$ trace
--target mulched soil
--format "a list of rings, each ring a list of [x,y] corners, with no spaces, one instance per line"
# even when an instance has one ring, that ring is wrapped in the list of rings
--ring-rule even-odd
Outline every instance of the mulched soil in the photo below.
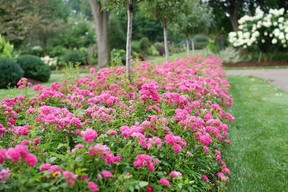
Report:
[[[255,61],[245,61],[247,62],[242,62],[230,64],[223,64],[224,67],[251,67],[272,66],[288,66],[288,61],[263,61],[259,62]]]

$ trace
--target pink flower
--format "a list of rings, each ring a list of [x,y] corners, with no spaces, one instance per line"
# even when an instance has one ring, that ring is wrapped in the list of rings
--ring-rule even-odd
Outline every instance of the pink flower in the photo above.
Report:
[[[6,151],[8,150],[4,149],[0,149],[0,164],[3,164],[3,161],[6,157]]]
[[[66,180],[66,183],[71,186],[72,186],[76,183],[75,182],[73,179],[70,179]]]
[[[226,167],[225,166],[222,170],[223,173],[230,174],[230,170]]]
[[[146,192],[153,192],[154,190],[154,188],[153,187],[149,185],[149,186],[146,187]]]
[[[207,182],[209,181],[209,179],[207,175],[202,175],[202,179]]]
[[[112,135],[116,135],[117,133],[117,131],[111,129],[109,130],[105,133]]]
[[[161,178],[159,181],[159,183],[165,186],[169,186],[170,184],[170,182],[165,178]]]
[[[203,146],[203,149],[205,153],[209,153],[209,148],[207,146]]]
[[[178,153],[182,151],[182,147],[178,144],[174,144],[173,147],[174,152],[177,152]]]
[[[9,148],[6,153],[6,157],[9,159],[13,162],[21,160],[21,155],[20,151],[15,148]]]
[[[35,145],[39,144],[41,140],[40,138],[36,138],[33,140]]]
[[[153,164],[152,159],[149,155],[144,154],[140,154],[136,156],[136,159],[133,164],[136,167],[142,167],[147,166],[147,167],[152,173],[155,169],[155,168]]]
[[[64,171],[63,173],[63,177],[67,179],[76,179],[77,177],[78,176],[73,173],[69,171]]]
[[[29,153],[25,155],[24,158],[27,163],[29,166],[33,166],[37,164],[38,160],[36,156],[33,154]]]
[[[95,73],[96,72],[95,68],[90,68],[90,73]]]
[[[51,167],[50,165],[49,172],[53,172],[51,173],[55,172],[59,172],[63,169],[59,166],[57,165],[52,165]]]
[[[104,178],[109,178],[113,177],[113,175],[110,171],[104,170],[100,173],[102,174]]]
[[[98,185],[95,183],[91,181],[87,183],[87,186],[91,191],[92,192],[98,191]]]
[[[47,163],[43,164],[42,164],[39,169],[40,171],[49,170],[51,166],[51,164]]]
[[[5,169],[2,169],[0,172],[0,181],[5,181],[9,178],[10,174],[10,172],[9,168]]]
[[[182,175],[182,173],[177,171],[171,171],[169,175],[169,176],[171,179],[175,177],[181,177]]]
[[[87,142],[93,142],[94,140],[98,135],[96,131],[90,128],[89,128],[84,131],[83,132],[84,141]]]

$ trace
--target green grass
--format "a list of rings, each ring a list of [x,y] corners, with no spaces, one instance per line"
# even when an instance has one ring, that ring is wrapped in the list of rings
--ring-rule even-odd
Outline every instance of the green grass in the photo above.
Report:
[[[148,62],[155,64],[165,62],[165,56],[150,56],[145,60]],[[180,58],[186,56],[186,52],[182,52],[180,53],[175,53],[169,54],[169,59],[170,61],[174,59]],[[205,50],[195,50],[194,53],[195,55],[200,54],[206,54]],[[190,51],[190,56],[192,56],[192,51]]]
[[[225,153],[226,160],[232,172],[229,191],[236,192],[282,192],[287,191],[288,187],[288,110],[288,94],[282,91],[268,83],[258,78],[241,76],[229,76],[229,81],[232,87],[231,92],[233,96],[234,103],[230,111],[236,118],[235,122],[230,124],[229,132],[232,145],[228,147]]]
[[[10,98],[14,97],[18,95],[28,95],[30,96],[34,94],[34,92],[32,88],[28,88],[27,91],[25,89],[21,90],[16,89],[18,88],[15,88],[11,89],[0,89],[0,100],[6,98]],[[62,80],[61,79],[61,75],[54,75],[52,74],[48,82],[41,84],[47,86],[48,86],[54,82]]]

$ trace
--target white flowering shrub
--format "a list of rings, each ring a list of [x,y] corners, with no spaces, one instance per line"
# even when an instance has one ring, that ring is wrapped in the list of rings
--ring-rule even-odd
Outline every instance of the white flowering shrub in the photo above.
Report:
[[[56,57],[54,58],[50,57],[47,55],[48,56],[41,57],[41,60],[46,64],[52,67],[57,66],[57,58]]]
[[[239,26],[239,30],[236,32],[229,32],[229,42],[235,47],[240,47],[247,48],[256,45],[260,50],[264,52],[268,52],[276,47],[287,48],[288,44],[288,11],[285,12],[284,8],[278,9],[280,10],[274,9],[270,9],[268,14],[264,13],[260,8],[257,8],[254,16],[250,16],[246,15],[238,20]]]

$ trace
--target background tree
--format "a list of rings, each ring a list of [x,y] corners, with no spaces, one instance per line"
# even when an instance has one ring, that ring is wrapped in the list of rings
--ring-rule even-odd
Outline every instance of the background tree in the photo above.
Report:
[[[185,37],[186,41],[186,49],[187,57],[189,54],[189,40],[191,35],[200,33],[208,29],[211,25],[213,21],[212,9],[206,4],[200,4],[198,0],[186,0],[183,2],[184,8],[183,6],[183,10],[179,15],[179,16],[177,20],[172,26],[172,30],[178,34],[182,34]],[[192,39],[192,46],[194,51],[194,44]]]
[[[109,56],[108,37],[108,25],[109,13],[107,9],[105,9],[107,2],[106,0],[99,0],[101,1],[95,0],[89,0],[90,6],[91,6],[92,14],[94,19],[96,31],[97,44],[98,62],[98,67],[100,68],[105,67],[108,65],[109,61]]]
[[[155,1],[151,1],[143,3],[141,7],[142,13],[151,18],[160,20],[163,28],[164,43],[165,51],[165,56],[167,62],[168,60],[169,53],[168,48],[168,37],[167,33],[168,25],[172,23],[177,20],[179,14],[183,9],[184,5],[183,5],[182,1],[178,0],[153,0]]]
[[[288,9],[288,1],[286,0],[205,0],[202,2],[205,2],[209,4],[213,9],[213,13],[215,16],[214,24],[215,23],[214,27],[214,32],[225,31],[225,32],[229,32],[233,30],[236,31],[238,30],[238,19],[244,15],[246,14],[251,15],[255,14],[256,7],[260,7],[264,12],[268,12],[269,8],[278,9],[283,8]]]

